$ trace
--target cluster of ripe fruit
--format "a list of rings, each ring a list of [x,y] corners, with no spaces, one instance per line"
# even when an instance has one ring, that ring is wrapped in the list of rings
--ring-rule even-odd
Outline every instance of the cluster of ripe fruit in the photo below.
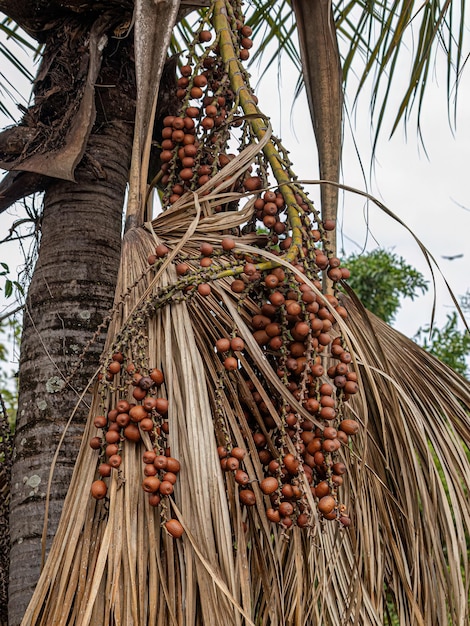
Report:
[[[304,282],[280,267],[260,272],[252,262],[245,264],[245,274],[231,282],[233,291],[243,297],[258,298],[258,308],[251,306],[251,333],[277,376],[291,394],[292,401],[279,397],[261,372],[257,372],[257,383],[245,375],[245,383],[251,394],[250,402],[244,402],[245,417],[250,427],[253,442],[265,471],[265,478],[259,485],[262,492],[269,497],[272,505],[267,511],[268,518],[289,527],[294,522],[301,526],[309,525],[311,516],[305,495],[305,483],[309,485],[311,493],[318,501],[318,509],[324,518],[337,520],[346,527],[350,522],[345,507],[339,504],[337,494],[347,468],[338,458],[340,447],[349,445],[349,437],[359,432],[359,422],[344,417],[345,403],[358,392],[357,374],[351,370],[352,356],[345,347],[332,311],[342,319],[348,315],[335,296],[318,294]],[[215,344],[227,372],[243,371],[235,354],[244,350],[244,341],[238,336],[220,338]],[[254,505],[256,498],[247,481],[246,486],[235,476],[235,481],[244,486],[239,498],[246,505]],[[230,449],[230,445],[219,448],[223,464]],[[229,459],[225,466],[232,470],[236,463]],[[235,469],[242,481],[245,477],[238,465]],[[259,275],[254,285],[251,280],[256,271]],[[260,383],[267,394],[264,398],[259,388]],[[264,399],[268,396],[272,406]]]
[[[143,452],[144,474],[142,488],[148,494],[150,506],[160,505],[161,498],[173,494],[174,488],[181,465],[178,460],[170,456],[170,450],[165,444],[168,427],[165,417],[168,410],[168,399],[156,396],[157,391],[164,381],[163,372],[155,367],[145,375],[137,371],[134,365],[128,364],[123,373],[124,357],[121,352],[115,352],[105,370],[103,378],[109,383],[116,377],[123,375],[130,378],[130,383],[133,388],[132,394],[134,403],[121,398],[106,415],[95,416],[94,426],[102,430],[102,436],[93,437],[89,442],[92,449],[100,450],[100,461],[98,467],[99,478],[92,483],[91,494],[97,501],[106,497],[108,489],[105,479],[110,477],[113,469],[118,470],[122,462],[121,451],[124,440],[138,444],[142,439],[141,432],[147,432],[155,448]],[[164,522],[168,532],[175,537],[181,536],[183,528],[178,520],[173,519]],[[158,450],[164,451],[165,454],[157,454]]]
[[[225,64],[220,57],[218,40],[210,43],[213,38],[210,30],[203,23],[188,53],[188,62],[180,68],[181,75],[178,79],[175,98],[181,102],[179,113],[175,115],[168,115],[163,120],[160,157],[162,174],[161,183],[165,190],[163,204],[174,204],[187,190],[197,190],[208,183],[213,176],[231,161],[234,155],[228,152],[228,144],[233,128],[242,125],[242,121],[235,116],[244,114],[239,105],[237,95],[231,87]],[[252,42],[250,38],[251,28],[239,20],[235,21],[235,31],[239,47],[238,52],[240,61],[248,59]],[[195,54],[196,42],[206,46],[203,53]],[[237,190],[243,190],[240,182]]]
[[[178,281],[156,292],[145,310],[138,311],[140,321],[168,303],[203,296],[209,308],[221,306],[219,277],[226,289],[227,281],[266,363],[268,363],[284,392],[257,365],[234,323],[217,342],[216,349],[221,356],[224,371],[245,387],[246,393],[241,399],[245,423],[245,449],[232,446],[228,423],[217,429],[221,467],[239,486],[239,500],[246,506],[253,506],[259,497],[265,498],[267,518],[287,528],[294,524],[303,527],[312,525],[314,500],[321,516],[347,526],[351,521],[337,494],[347,468],[339,456],[339,451],[359,429],[359,423],[346,417],[345,404],[358,390],[356,373],[351,369],[352,359],[339,329],[338,320],[348,317],[336,294],[321,295],[325,273],[335,286],[350,274],[329,251],[328,232],[335,229],[335,223],[322,220],[292,173],[285,150],[273,139],[256,159],[255,169],[240,174],[232,190],[252,195],[254,211],[250,231],[261,223],[269,231],[260,247],[268,248],[271,260],[268,264],[263,251],[247,253],[237,247],[237,240],[227,237],[200,245],[199,253],[179,254],[173,261]],[[225,2],[232,30],[229,46],[220,28],[213,43],[205,21],[189,50],[187,64],[182,67],[175,97],[181,102],[180,114],[164,118],[161,159],[165,207],[174,204],[187,190],[210,189],[210,179],[232,160],[227,147],[233,127],[240,127],[240,151],[266,131],[250,121],[250,106],[256,107],[256,97],[248,91],[248,77],[241,64],[251,47],[250,32],[238,14],[229,11],[236,3]],[[130,431],[138,442],[141,430],[150,432],[155,449],[146,454],[144,487],[150,494],[151,504],[157,505],[167,489],[164,477],[178,472],[158,467],[167,443],[161,440],[168,428],[164,418],[167,407],[155,406],[157,399],[151,385],[162,384],[127,368],[127,374],[133,377],[135,406],[128,409],[129,425],[118,425],[126,419],[117,411],[116,422],[106,417],[104,442],[95,443],[109,459],[107,448]],[[115,355],[103,373],[103,383],[112,385],[123,364]],[[263,475],[248,476],[246,450],[257,451]],[[161,243],[147,261],[157,269],[170,250]],[[222,203],[215,211],[236,211],[233,201]],[[238,362],[241,354],[253,373],[249,375]],[[266,190],[270,176],[276,177],[278,188]],[[232,59],[224,59],[224,49],[234,45]],[[208,44],[201,56],[194,53],[198,43]],[[236,72],[227,69],[238,54]],[[114,386],[127,394],[126,386]],[[247,110],[248,118],[236,117]],[[241,75],[244,84],[236,86]],[[218,285],[212,302],[214,285]]]

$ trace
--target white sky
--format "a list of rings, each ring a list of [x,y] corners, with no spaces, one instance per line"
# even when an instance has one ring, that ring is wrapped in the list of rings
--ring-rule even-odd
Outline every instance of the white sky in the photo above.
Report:
[[[422,112],[421,123],[428,159],[419,145],[414,119],[408,124],[408,141],[402,125],[392,139],[388,140],[392,119],[391,115],[380,139],[372,179],[369,175],[373,134],[370,117],[368,93],[364,92],[354,113],[353,133],[368,180],[369,191],[378,198],[410,227],[435,257],[457,297],[463,296],[470,287],[470,248],[468,244],[470,233],[470,117],[467,113],[470,99],[470,72],[464,72],[459,89],[459,105],[456,133],[452,134],[448,123],[444,63],[442,58],[436,67],[436,77],[426,93],[426,102]],[[264,77],[256,91],[262,111],[270,117],[275,131],[289,151],[295,170],[301,179],[318,179],[318,170],[315,144],[304,92],[291,110],[291,104],[297,75],[289,63],[284,63],[280,72],[281,90],[278,89],[277,68]],[[430,274],[423,256],[413,238],[371,202],[366,210],[365,199],[346,193],[341,198],[340,219],[346,253],[357,252],[365,245],[369,251],[378,245],[393,250],[430,279]],[[412,301],[404,301],[394,325],[407,335],[413,336],[419,327],[429,324],[432,305],[432,293]],[[344,130],[343,184],[367,190],[347,121]],[[442,326],[453,306],[442,280],[438,278],[436,322]],[[17,245],[1,245],[0,261],[6,261],[14,271],[23,262]],[[13,218],[11,212],[0,217],[0,240],[5,236]],[[27,94],[27,85],[20,79],[14,78],[18,89]],[[441,255],[462,254],[463,258],[450,261],[442,259]],[[401,70],[404,76],[404,88],[409,70],[405,59]],[[392,108],[397,105],[401,94],[397,93],[395,100],[389,100]],[[256,68],[251,67],[252,81],[256,85]],[[5,308],[0,293],[0,315]],[[320,192],[315,188],[311,194],[315,200]],[[10,123],[0,117],[0,127]],[[470,310],[466,310],[467,321],[470,321]],[[366,213],[368,217],[369,236],[367,233]],[[6,65],[2,59],[2,71]]]

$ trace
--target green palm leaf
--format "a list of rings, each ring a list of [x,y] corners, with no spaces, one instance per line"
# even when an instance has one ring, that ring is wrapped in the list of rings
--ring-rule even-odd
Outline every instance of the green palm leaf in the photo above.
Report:
[[[406,123],[413,109],[417,110],[418,128],[423,101],[429,81],[429,72],[439,53],[444,53],[446,61],[446,93],[449,105],[449,121],[455,125],[455,117],[459,79],[467,57],[464,51],[464,20],[466,12],[465,0],[458,3],[447,0],[435,0],[423,3],[412,0],[394,0],[390,3],[377,3],[366,0],[350,0],[332,4],[342,56],[343,79],[346,86],[352,74],[359,77],[356,97],[371,80],[372,84],[372,112],[376,114],[377,136],[383,125],[385,112],[390,113],[389,95],[396,84],[396,79],[403,76],[402,66],[398,67],[397,62],[403,58],[405,47],[409,47],[410,61],[409,79],[397,110],[393,112],[392,134],[402,120]],[[253,12],[249,20],[255,35],[266,30],[253,59],[258,61],[266,54],[263,69],[270,67],[277,56],[267,52],[269,44],[276,39],[280,53],[287,55],[301,73],[300,58],[292,39],[294,33],[291,0],[252,0]]]
[[[5,69],[9,67],[32,82],[33,76],[16,55],[12,43],[29,52],[37,52],[37,47],[30,42],[21,32],[18,26],[7,17],[0,22],[0,33],[6,41],[0,41],[0,54],[4,59],[2,65]],[[13,101],[22,96],[15,86],[6,69],[0,72],[0,112],[12,119],[14,119],[5,101],[5,96]]]

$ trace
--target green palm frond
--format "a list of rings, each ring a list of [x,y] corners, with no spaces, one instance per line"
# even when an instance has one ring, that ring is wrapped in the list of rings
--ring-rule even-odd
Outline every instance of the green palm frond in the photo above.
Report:
[[[14,70],[14,72],[23,76],[28,80],[32,82],[34,77],[31,73],[19,59],[15,53],[12,43],[31,53],[38,53],[37,46],[33,45],[22,33],[17,25],[8,18],[4,18],[0,23],[0,33],[5,41],[0,40],[0,56],[4,58],[2,65],[5,71],[0,71],[0,112],[12,119],[14,119],[5,101],[5,96],[14,102],[20,94],[9,75],[8,68]]]
[[[255,10],[249,17],[247,24],[253,28],[253,38],[262,42],[252,57],[250,63],[260,62],[265,51],[274,41],[278,43],[268,61],[263,66],[262,77],[274,62],[278,62],[280,50],[287,55],[301,73],[301,61],[299,52],[295,42],[295,17],[290,4],[287,0],[268,0],[268,2],[258,3],[254,2]]]
[[[352,74],[359,77],[356,97],[371,80],[372,94],[371,110],[376,115],[377,137],[383,125],[385,113],[390,107],[389,97],[396,83],[395,78],[403,75],[403,65],[398,63],[408,54],[410,58],[409,82],[406,86],[397,110],[393,113],[392,134],[401,122],[407,122],[416,108],[418,129],[421,110],[430,74],[439,53],[444,53],[446,60],[446,93],[448,101],[449,123],[455,125],[458,86],[460,77],[467,58],[464,46],[464,20],[466,12],[465,0],[458,3],[450,0],[432,0],[424,3],[411,0],[394,0],[390,3],[378,3],[367,0],[347,0],[333,4],[336,26],[342,54],[343,76],[346,85]],[[252,0],[253,11],[249,22],[254,31],[254,35],[263,33],[265,37],[259,37],[258,50],[253,59],[259,61],[264,55],[268,55],[263,64],[264,72],[277,57],[278,52],[286,54],[301,74],[301,61],[295,44],[292,40],[295,31],[291,0]],[[273,40],[277,40],[278,50],[272,55],[268,46]]]
[[[389,100],[389,96],[395,84],[396,71],[403,75],[403,66],[398,63],[404,56],[406,47],[410,56],[410,78],[393,121],[392,135],[400,122],[408,120],[412,111],[416,106],[418,125],[426,88],[429,83],[429,73],[441,51],[446,56],[446,90],[451,124],[455,122],[458,82],[464,63],[464,20],[466,11],[465,2],[453,3],[449,0],[442,1],[420,2],[396,0],[392,3],[349,2],[337,8],[336,22],[339,36],[350,45],[343,64],[345,81],[354,63],[356,72],[358,52],[364,63],[358,86],[357,93],[361,91],[368,79],[372,78],[372,113],[377,112],[377,135],[382,127]]]

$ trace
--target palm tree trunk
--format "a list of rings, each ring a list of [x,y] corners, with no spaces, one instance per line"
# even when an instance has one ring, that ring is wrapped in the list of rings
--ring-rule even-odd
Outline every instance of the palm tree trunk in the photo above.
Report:
[[[35,270],[26,301],[20,363],[20,393],[12,475],[11,525],[11,553],[9,603],[10,626],[16,626],[20,622],[39,575],[41,559],[41,536],[43,528],[45,499],[51,463],[66,422],[97,366],[102,344],[99,340],[88,351],[70,385],[64,386],[64,379],[80,361],[79,356],[112,306],[120,253],[123,200],[130,159],[132,124],[115,122],[107,125],[90,138],[87,156],[77,172],[77,184],[63,181],[53,183],[45,194],[41,244]],[[47,536],[48,546],[55,531],[73,467],[87,409],[86,395],[69,428],[60,452],[52,482]]]

